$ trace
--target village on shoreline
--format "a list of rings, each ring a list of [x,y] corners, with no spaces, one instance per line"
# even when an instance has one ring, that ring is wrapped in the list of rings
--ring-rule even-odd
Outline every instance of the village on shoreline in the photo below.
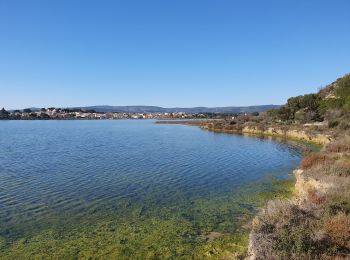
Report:
[[[98,112],[94,110],[59,108],[50,107],[52,108],[44,108],[37,110],[26,109],[20,110],[15,110],[7,111],[4,107],[0,111],[0,120],[79,120],[77,119],[86,120],[104,120],[111,119],[109,120],[126,119],[152,119],[161,120],[184,119],[229,119],[242,115],[258,115],[258,112],[250,113],[197,113],[175,112],[132,113],[122,112]]]
[[[51,108],[34,111],[28,109],[13,111],[0,110],[0,119],[8,120],[63,119],[110,119],[147,119],[169,119],[155,122],[161,124],[181,124],[198,126],[202,129],[214,132],[236,134],[257,135],[263,137],[275,137],[301,141],[307,143],[322,145],[317,151],[310,150],[305,155],[299,166],[293,173],[296,181],[291,196],[282,197],[266,198],[266,204],[256,212],[255,216],[242,230],[242,239],[236,243],[239,248],[225,249],[226,245],[218,240],[223,245],[222,249],[216,244],[207,244],[208,248],[218,248],[216,256],[235,256],[231,259],[249,259],[253,260],[272,259],[347,259],[350,254],[350,147],[350,73],[342,77],[322,88],[316,93],[301,95],[289,98],[284,106],[263,112],[230,114],[221,113],[187,114],[183,112],[169,113],[100,113],[90,110],[76,110]],[[26,246],[21,252],[32,253]],[[10,253],[18,248],[8,249]],[[203,119],[201,120],[183,120],[185,119]],[[32,241],[32,247],[37,246]]]

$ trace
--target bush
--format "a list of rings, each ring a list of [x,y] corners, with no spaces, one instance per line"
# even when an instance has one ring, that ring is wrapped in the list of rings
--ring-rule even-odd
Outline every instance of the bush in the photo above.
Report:
[[[240,125],[233,125],[229,124],[231,125],[225,125],[223,128],[223,130],[228,131],[241,131],[242,129]]]
[[[303,109],[296,111],[294,115],[294,119],[297,121],[304,122],[308,121],[306,119],[306,113],[304,109]]]
[[[350,122],[347,120],[343,120],[339,123],[339,127],[341,130],[345,130],[350,129]]]
[[[337,86],[336,93],[341,97],[346,97],[350,96],[350,74],[348,74],[341,78],[337,79],[336,83],[338,87]]]
[[[319,108],[321,112],[325,114],[327,111],[332,109],[337,110],[341,110],[342,107],[344,103],[341,99],[333,98],[329,98],[331,99],[324,99],[320,101],[320,108]]]
[[[330,109],[326,111],[324,118],[329,121],[337,121],[342,115],[342,111],[338,109]]]
[[[339,124],[339,122],[337,121],[329,121],[328,124],[329,129],[330,128],[334,128],[338,126]]]
[[[316,154],[312,154],[304,158],[301,163],[301,169],[309,169],[315,166],[322,165],[330,164],[334,162],[334,159],[330,158],[329,156],[325,154],[318,153]]]
[[[320,110],[322,113],[326,113],[330,109],[338,109],[343,112],[350,111],[350,74],[338,79],[334,84],[335,87],[333,89],[335,93],[336,97],[324,99],[320,101]]]
[[[326,171],[327,174],[330,175],[341,177],[346,177],[350,176],[350,164],[349,162],[345,162],[337,161],[335,164],[330,166]]]
[[[309,228],[305,222],[301,225],[293,225],[293,223],[289,223],[291,224],[285,227],[279,232],[278,237],[274,244],[274,248],[280,251],[285,252],[291,254],[299,255],[303,255],[307,254],[315,248],[313,239],[314,235]]]
[[[326,146],[326,151],[331,152],[337,153],[346,152],[350,152],[350,145],[346,144],[335,143],[331,143]]]
[[[330,217],[330,218],[325,220],[324,225],[324,229],[326,233],[332,240],[337,246],[348,248],[350,251],[350,219],[346,214],[341,212],[334,216]]]
[[[326,199],[325,196],[318,194],[316,191],[312,190],[314,191],[309,191],[308,196],[308,200],[312,203],[318,205],[325,203]]]

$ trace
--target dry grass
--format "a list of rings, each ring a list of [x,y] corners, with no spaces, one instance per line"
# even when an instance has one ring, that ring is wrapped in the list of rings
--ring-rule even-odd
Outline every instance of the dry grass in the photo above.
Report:
[[[341,212],[336,215],[329,218],[325,220],[324,225],[324,229],[326,233],[332,240],[337,246],[342,247],[349,248],[350,250],[350,219],[345,213]]]
[[[323,165],[329,165],[333,163],[334,161],[334,159],[328,155],[323,153],[316,153],[307,156],[302,160],[301,165],[301,169],[309,169],[316,166]]]
[[[259,259],[350,259],[350,137],[345,135],[342,137],[338,137],[337,142],[327,145],[322,152],[309,155],[301,162],[301,168],[304,169],[303,175],[309,180],[313,179],[318,183],[323,184],[318,186],[314,190],[310,190],[305,197],[297,202],[287,201],[271,201],[257,216],[253,224],[253,231],[251,235],[251,242]]]
[[[350,152],[350,145],[348,144],[332,143],[331,143],[326,146],[326,150],[327,152],[336,153]]]
[[[350,176],[350,159],[348,157],[347,160],[339,160],[335,162],[329,170],[329,174],[337,176],[343,176],[345,177]],[[349,161],[347,161],[348,159]]]
[[[267,233],[273,230],[277,225],[283,225],[289,221],[289,219],[293,212],[297,210],[297,206],[291,201],[281,200],[272,200],[268,202],[266,207],[262,209],[262,211],[258,214],[256,219],[253,225],[253,229],[254,229],[260,232]]]
[[[316,190],[313,190],[308,192],[308,196],[307,199],[312,203],[318,205],[320,205],[326,202],[326,197],[323,195],[319,194]]]

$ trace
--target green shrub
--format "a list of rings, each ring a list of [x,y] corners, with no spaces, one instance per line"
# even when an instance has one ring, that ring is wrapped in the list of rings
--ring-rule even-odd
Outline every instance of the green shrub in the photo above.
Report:
[[[277,239],[273,246],[276,250],[289,253],[289,254],[302,255],[307,254],[315,248],[315,243],[313,240],[314,235],[306,224],[295,226],[291,223],[284,227],[278,234]]]
[[[336,94],[341,97],[345,97],[345,98],[350,96],[350,74],[348,74],[341,78],[337,79],[336,83],[337,85]]]
[[[319,109],[323,115],[324,114],[325,114],[327,110],[334,109],[341,109],[344,103],[345,102],[341,99],[337,98],[330,98],[328,99],[324,99],[320,101],[320,104]]]
[[[338,126],[339,124],[339,122],[337,121],[329,121],[328,124],[329,129],[330,128],[334,128]]]
[[[339,124],[339,129],[344,130],[350,129],[350,122],[347,120],[342,120]]]

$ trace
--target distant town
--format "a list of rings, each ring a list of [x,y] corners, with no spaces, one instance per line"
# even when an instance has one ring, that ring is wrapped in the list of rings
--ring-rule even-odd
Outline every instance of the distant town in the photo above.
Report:
[[[49,107],[51,108],[42,108],[38,110],[25,109],[21,110],[7,110],[3,108],[0,111],[0,119],[5,120],[66,120],[83,119],[87,120],[116,119],[155,119],[160,120],[183,119],[216,119],[231,118],[241,114],[247,115],[247,113],[197,113],[175,112],[134,113],[118,112],[97,112],[93,110],[59,108]],[[259,114],[258,112],[248,113],[251,114]]]

